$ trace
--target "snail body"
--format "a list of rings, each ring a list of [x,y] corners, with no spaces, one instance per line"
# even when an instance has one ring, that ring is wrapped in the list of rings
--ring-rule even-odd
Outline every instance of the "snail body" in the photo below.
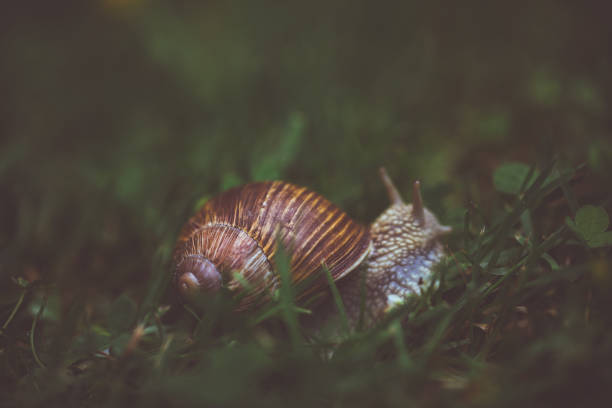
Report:
[[[414,204],[405,204],[385,171],[381,168],[381,176],[393,203],[369,228],[358,223],[322,196],[305,188],[281,181],[253,183],[231,189],[208,201],[182,228],[174,253],[174,281],[183,299],[193,301],[225,287],[239,298],[235,309],[246,310],[265,302],[281,282],[276,270],[276,258],[280,243],[287,252],[292,283],[297,284],[310,279],[307,293],[327,291],[328,283],[321,272],[323,265],[329,270],[341,295],[350,322],[354,325],[359,318],[363,294],[359,271],[365,274],[365,309],[367,322],[373,323],[379,320],[387,310],[411,293],[418,293],[420,285],[430,276],[432,266],[442,258],[443,252],[439,237],[451,229],[440,224],[432,213],[423,207],[418,182],[414,185]]]

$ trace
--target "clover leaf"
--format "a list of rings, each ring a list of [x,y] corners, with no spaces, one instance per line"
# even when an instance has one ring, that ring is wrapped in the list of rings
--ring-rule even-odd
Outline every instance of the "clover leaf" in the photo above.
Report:
[[[580,208],[577,212],[574,220],[567,218],[566,223],[578,236],[584,240],[589,247],[594,248],[608,246],[612,246],[612,231],[607,231],[609,224],[609,217],[605,209],[599,206],[588,205]]]

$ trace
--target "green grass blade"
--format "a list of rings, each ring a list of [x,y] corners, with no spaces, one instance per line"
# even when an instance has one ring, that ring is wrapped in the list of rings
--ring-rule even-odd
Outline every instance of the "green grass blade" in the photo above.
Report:
[[[331,292],[334,302],[339,313],[344,333],[348,333],[349,329],[349,323],[345,308],[340,294],[334,281],[330,271],[326,265],[322,265],[322,269],[327,279]]]
[[[277,243],[278,247],[275,257],[276,267],[280,276],[281,284],[279,290],[279,300],[282,316],[288,330],[292,345],[295,348],[303,343],[299,328],[296,310],[294,289],[290,271],[290,259],[285,249],[279,239]]]
[[[41,368],[46,368],[46,366],[40,359],[35,346],[35,335],[37,324],[43,313],[46,306],[47,300],[47,295],[45,294],[41,305],[38,312],[33,321],[32,324],[29,337],[31,350],[35,361]]]

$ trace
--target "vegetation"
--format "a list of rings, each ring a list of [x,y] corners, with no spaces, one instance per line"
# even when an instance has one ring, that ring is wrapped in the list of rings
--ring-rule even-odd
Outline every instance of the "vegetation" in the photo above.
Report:
[[[607,385],[612,384],[612,232],[609,225],[612,202],[611,56],[608,49],[612,31],[605,5],[538,1],[528,7],[471,0],[455,9],[441,2],[403,2],[387,7],[371,2],[219,2],[103,0],[96,2],[20,2],[0,16],[1,77],[0,136],[0,406],[268,406],[610,406]],[[411,298],[376,328],[332,338],[310,338],[302,327],[292,291],[286,286],[267,309],[237,315],[226,298],[214,299],[203,314],[194,314],[181,305],[170,285],[171,253],[179,228],[203,201],[225,188],[252,180],[281,178],[319,191],[362,223],[369,223],[388,204],[376,170],[384,164],[404,194],[417,176],[422,182],[425,204],[455,231],[446,241],[448,256],[423,294]]]

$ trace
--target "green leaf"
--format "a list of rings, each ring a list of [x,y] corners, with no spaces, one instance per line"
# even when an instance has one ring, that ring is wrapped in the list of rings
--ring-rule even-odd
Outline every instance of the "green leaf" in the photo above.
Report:
[[[605,232],[609,225],[609,217],[605,209],[599,206],[588,205],[580,208],[577,212],[574,221],[566,217],[566,223],[589,247],[594,248],[608,246],[612,245],[612,231]]]
[[[608,246],[612,246],[612,231],[608,231],[592,235],[587,241],[588,245],[592,248],[595,248]]]
[[[595,235],[605,231],[608,227],[609,223],[609,218],[607,213],[604,208],[596,206],[588,205],[580,208],[577,212],[575,218],[575,223],[578,230],[585,239],[589,239]]]
[[[530,171],[530,167],[524,163],[514,162],[503,164],[496,169],[493,176],[493,184],[498,191],[509,194],[518,194],[523,186],[528,187],[535,181],[539,173],[538,171],[533,171],[527,183],[524,182]]]

